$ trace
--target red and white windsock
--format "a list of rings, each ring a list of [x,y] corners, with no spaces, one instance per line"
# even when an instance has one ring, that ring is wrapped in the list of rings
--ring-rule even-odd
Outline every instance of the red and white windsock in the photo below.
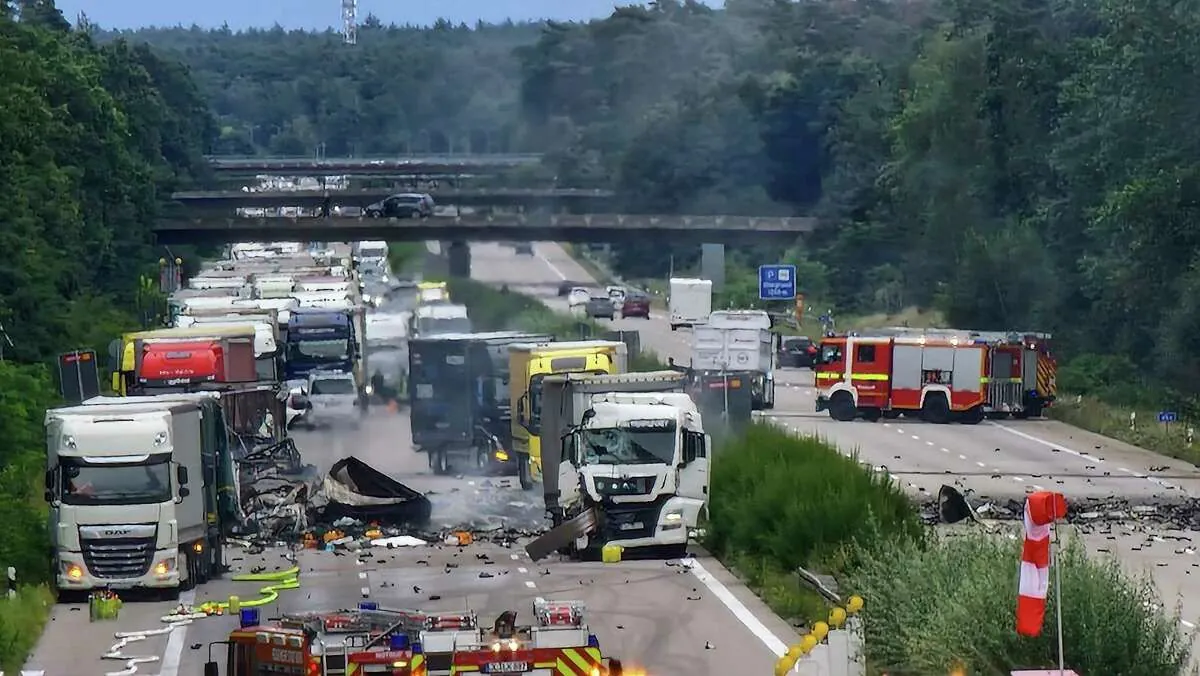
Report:
[[[1029,637],[1039,636],[1043,626],[1046,598],[1049,584],[1050,552],[1050,536],[1054,521],[1064,519],[1068,510],[1065,497],[1059,493],[1042,491],[1030,494],[1027,498],[1024,511],[1024,540],[1020,568],[1016,626],[1018,634]]]

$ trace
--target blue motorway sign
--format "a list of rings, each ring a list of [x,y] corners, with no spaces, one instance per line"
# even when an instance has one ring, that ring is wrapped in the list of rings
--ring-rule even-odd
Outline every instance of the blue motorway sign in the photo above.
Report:
[[[763,265],[759,267],[759,296],[761,300],[794,300],[797,294],[796,265],[775,264],[773,265]]]
[[[1177,413],[1173,411],[1163,411],[1158,413],[1158,421],[1161,423],[1171,423],[1177,421]]]

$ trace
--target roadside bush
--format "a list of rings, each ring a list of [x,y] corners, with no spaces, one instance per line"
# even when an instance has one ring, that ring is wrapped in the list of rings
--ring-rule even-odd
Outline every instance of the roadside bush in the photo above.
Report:
[[[1035,639],[1019,637],[1015,632],[1016,570],[1020,554],[1021,540],[972,533],[922,544],[900,540],[862,552],[858,564],[843,580],[843,588],[867,599],[864,614],[867,656],[873,673],[921,675],[947,673],[956,662],[965,665],[968,674],[1002,676],[1015,669],[1045,668],[1058,663],[1053,593],[1048,603],[1045,631]],[[1072,539],[1062,551],[1057,562],[1062,566],[1063,628],[1066,665],[1082,674],[1119,674],[1123,676],[1177,676],[1187,667],[1190,639],[1180,629],[1179,617],[1165,617],[1150,581],[1128,578],[1111,559],[1089,558],[1082,544]]]
[[[816,563],[827,572],[838,572],[852,562],[847,558],[856,552],[855,542],[868,551],[881,539],[921,540],[924,530],[911,501],[885,477],[870,472],[817,437],[798,437],[767,423],[752,423],[742,438],[731,438],[716,451],[712,467],[709,534],[709,547],[721,557],[764,559],[785,572]]]
[[[52,595],[45,586],[23,586],[14,599],[0,598],[0,669],[5,673],[19,673],[41,634],[54,600]]]

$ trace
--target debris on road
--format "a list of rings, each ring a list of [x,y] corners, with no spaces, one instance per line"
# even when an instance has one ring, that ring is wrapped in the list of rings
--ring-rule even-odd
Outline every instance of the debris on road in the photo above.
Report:
[[[319,497],[314,501],[322,520],[335,520],[343,517],[389,525],[419,527],[428,524],[433,506],[425,495],[387,476],[352,455],[335,463],[323,481]]]

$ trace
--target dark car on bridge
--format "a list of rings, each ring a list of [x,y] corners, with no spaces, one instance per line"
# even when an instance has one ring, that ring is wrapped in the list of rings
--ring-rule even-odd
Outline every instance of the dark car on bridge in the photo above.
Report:
[[[781,367],[813,367],[817,356],[817,348],[809,337],[801,336],[797,337],[787,337],[780,344],[778,352],[778,362]]]
[[[621,316],[625,318],[634,317],[649,319],[651,302],[648,295],[639,291],[631,291],[626,293],[621,306]]]
[[[421,218],[433,216],[434,202],[430,195],[419,193],[402,193],[390,196],[378,202],[371,204],[364,208],[363,212],[366,217],[375,218]]]

